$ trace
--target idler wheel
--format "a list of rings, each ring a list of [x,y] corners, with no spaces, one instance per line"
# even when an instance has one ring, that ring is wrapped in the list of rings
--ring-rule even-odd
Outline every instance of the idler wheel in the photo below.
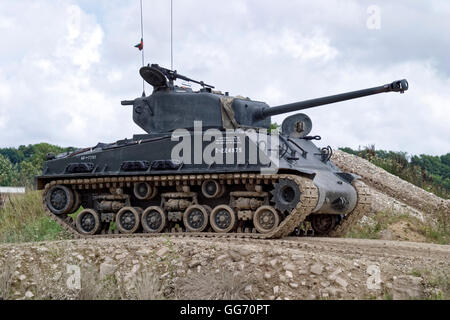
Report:
[[[120,233],[129,234],[136,232],[140,225],[140,216],[141,212],[137,208],[129,207],[124,207],[117,213],[116,218],[116,226]]]
[[[326,235],[330,233],[334,228],[339,217],[338,215],[324,214],[313,214],[311,217],[311,226],[314,231],[315,234],[320,235]]]
[[[221,185],[215,180],[210,179],[203,182],[201,187],[202,193],[206,198],[217,198],[223,195],[223,194],[225,190],[224,186]]]
[[[76,222],[76,227],[79,232],[80,233],[86,235],[93,235],[99,232],[101,226],[99,214],[94,210],[92,209],[84,209],[78,214]]]
[[[165,228],[167,219],[165,214],[162,208],[155,206],[151,206],[146,209],[143,213],[141,221],[144,230],[149,233],[160,233]]]
[[[133,191],[136,198],[140,200],[149,200],[153,198],[157,193],[157,189],[146,182],[138,182],[134,184],[134,186]]]
[[[231,231],[234,227],[236,222],[236,217],[235,213],[232,208],[227,205],[219,205],[212,210],[210,217],[210,224],[214,231],[221,233],[227,233]]]
[[[300,200],[301,193],[298,186],[295,181],[288,179],[280,179],[279,182],[274,185],[274,190],[271,191],[272,195],[273,195],[271,200],[275,203],[275,208],[279,210],[279,211],[283,213],[287,211],[288,212],[292,211],[297,205]]]
[[[208,223],[208,213],[206,208],[200,205],[192,205],[186,209],[183,215],[183,221],[187,231],[192,232],[202,232],[207,227]]]
[[[68,213],[69,214],[75,213],[80,207],[81,203],[81,198],[79,192],[75,190],[72,190],[74,197],[74,202],[72,206],[72,207]]]
[[[280,218],[277,212],[273,207],[269,206],[260,206],[255,213],[253,218],[253,222],[256,229],[259,233],[268,233],[274,230],[278,225],[280,221]]]
[[[55,185],[49,189],[46,195],[46,204],[49,210],[56,215],[66,214],[71,210],[74,203],[74,195],[71,189],[65,186],[61,185]]]

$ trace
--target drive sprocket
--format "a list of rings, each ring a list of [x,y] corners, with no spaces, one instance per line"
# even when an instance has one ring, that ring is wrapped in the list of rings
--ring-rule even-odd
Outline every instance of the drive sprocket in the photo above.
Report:
[[[276,209],[283,213],[285,212],[289,212],[295,208],[300,200],[301,192],[296,182],[288,178],[284,178],[279,180],[279,182],[274,185],[274,189],[271,192],[272,196],[271,201],[276,205],[274,205]]]

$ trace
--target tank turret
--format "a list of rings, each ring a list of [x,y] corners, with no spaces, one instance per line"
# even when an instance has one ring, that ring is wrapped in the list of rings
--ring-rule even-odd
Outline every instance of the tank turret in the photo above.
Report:
[[[140,74],[146,82],[153,86],[153,93],[147,97],[143,96],[134,100],[122,101],[122,105],[133,105],[133,121],[150,134],[158,134],[165,133],[182,128],[192,128],[194,121],[202,121],[203,127],[226,128],[247,127],[270,128],[270,117],[272,116],[363,97],[386,92],[403,92],[408,90],[408,81],[400,80],[382,86],[304,101],[274,107],[270,107],[266,103],[242,97],[230,97],[227,93],[223,94],[213,90],[214,86],[183,76],[174,71],[153,64],[140,69]],[[174,81],[178,79],[193,82],[203,87],[195,93],[191,88],[174,86]]]

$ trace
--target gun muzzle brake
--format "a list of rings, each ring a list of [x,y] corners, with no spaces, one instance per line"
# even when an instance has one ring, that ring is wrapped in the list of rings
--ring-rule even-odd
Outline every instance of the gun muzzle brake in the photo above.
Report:
[[[409,84],[407,80],[405,79],[401,80],[395,81],[389,85],[389,86],[391,90],[390,91],[398,92],[403,93],[409,89]]]

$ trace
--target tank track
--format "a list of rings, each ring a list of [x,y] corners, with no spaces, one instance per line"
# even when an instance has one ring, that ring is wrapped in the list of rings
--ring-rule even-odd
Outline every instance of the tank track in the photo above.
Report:
[[[329,236],[334,237],[341,237],[345,235],[349,231],[350,227],[357,223],[361,219],[363,215],[370,212],[372,205],[372,196],[370,190],[366,184],[359,180],[355,180],[351,183],[355,188],[357,192],[357,205],[351,213],[344,216],[340,223],[329,234]]]
[[[310,214],[316,205],[318,200],[318,189],[309,178],[293,175],[283,175],[234,174],[214,175],[207,175],[173,176],[137,177],[117,177],[105,178],[73,179],[57,180],[47,183],[44,189],[42,202],[44,210],[50,218],[60,225],[63,229],[77,238],[118,237],[150,237],[168,235],[182,235],[192,237],[216,237],[245,238],[264,239],[279,238],[287,236]],[[246,184],[250,183],[263,184],[271,184],[275,183],[280,179],[290,179],[296,182],[301,191],[301,196],[296,208],[291,211],[289,215],[280,223],[278,227],[269,233],[262,234],[258,233],[238,233],[184,232],[175,231],[175,233],[146,233],[124,234],[111,233],[92,235],[85,235],[78,232],[73,221],[69,216],[65,215],[56,216],[48,209],[45,200],[45,195],[50,188],[56,185],[63,185],[71,187],[77,190],[94,190],[98,188],[123,187],[135,182],[150,182],[157,186],[168,186],[199,185],[207,179],[216,179],[226,184]]]
[[[281,174],[273,175],[243,174],[234,174],[212,175],[199,175],[139,177],[121,177],[99,178],[73,179],[55,180],[46,184],[43,192],[42,203],[44,210],[49,217],[75,238],[98,238],[102,237],[111,238],[156,237],[162,236],[216,238],[269,239],[282,238],[291,235],[296,228],[302,224],[315,207],[318,201],[318,190],[310,178],[294,175]],[[135,182],[150,182],[157,186],[180,186],[199,185],[207,179],[216,179],[225,184],[246,184],[250,183],[263,184],[275,184],[281,179],[289,179],[295,181],[301,191],[300,200],[297,205],[275,229],[269,233],[236,232],[226,233],[204,232],[189,232],[178,230],[172,230],[172,232],[154,233],[135,233],[131,234],[111,233],[105,233],[93,235],[85,235],[79,233],[72,218],[66,215],[55,216],[47,207],[45,200],[45,195],[50,188],[56,185],[63,185],[71,187],[76,190],[95,190],[99,188],[104,188],[129,186]],[[345,216],[341,222],[329,235],[335,237],[345,235],[349,228],[371,209],[371,198],[369,190],[365,184],[359,181],[353,181],[358,193],[358,203],[356,208],[349,214]]]

